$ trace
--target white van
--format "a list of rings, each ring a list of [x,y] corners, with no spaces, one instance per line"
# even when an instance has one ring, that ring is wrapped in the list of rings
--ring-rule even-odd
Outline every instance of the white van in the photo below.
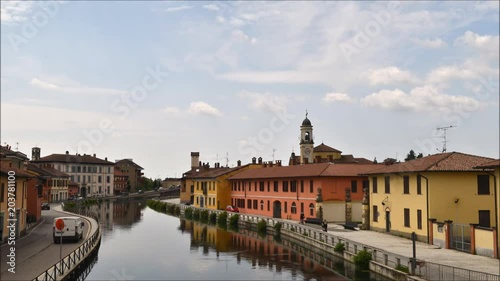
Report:
[[[54,243],[59,243],[61,236],[61,231],[56,228],[56,221],[60,219],[64,220],[64,227],[62,233],[62,240],[71,239],[76,242],[80,240],[83,236],[83,231],[84,223],[81,217],[58,217],[54,218],[53,227],[53,237]]]

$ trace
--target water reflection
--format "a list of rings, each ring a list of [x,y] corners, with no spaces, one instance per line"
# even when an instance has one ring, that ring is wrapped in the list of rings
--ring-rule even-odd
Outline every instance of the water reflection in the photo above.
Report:
[[[354,271],[349,275],[349,264],[321,253],[310,250],[307,245],[302,245],[296,241],[283,239],[279,244],[271,237],[260,238],[256,233],[242,229],[237,232],[226,231],[216,227],[177,218],[146,208],[146,201],[112,201],[91,207],[101,218],[104,234],[99,252],[99,259],[86,279],[91,280],[303,280],[348,280],[333,271],[340,269],[339,263],[347,275],[356,278]]]

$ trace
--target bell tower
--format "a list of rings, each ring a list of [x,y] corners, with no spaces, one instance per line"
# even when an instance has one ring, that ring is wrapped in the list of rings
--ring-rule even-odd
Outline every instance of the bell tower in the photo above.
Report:
[[[313,151],[314,147],[313,134],[313,127],[308,117],[308,113],[306,109],[306,116],[302,123],[300,127],[301,134],[300,143],[300,163],[302,164],[313,163]]]

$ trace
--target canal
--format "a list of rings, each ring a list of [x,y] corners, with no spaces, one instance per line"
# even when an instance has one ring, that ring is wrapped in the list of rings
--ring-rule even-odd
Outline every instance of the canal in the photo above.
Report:
[[[306,246],[297,241],[286,240],[284,237],[277,243],[272,236],[260,237],[252,231],[241,229],[237,232],[227,231],[217,227],[182,219],[154,211],[146,206],[146,200],[139,199],[127,201],[111,201],[89,207],[100,216],[103,235],[97,259],[88,269],[85,280],[354,280],[386,280],[373,274],[356,272],[352,264],[329,254],[315,254]]]

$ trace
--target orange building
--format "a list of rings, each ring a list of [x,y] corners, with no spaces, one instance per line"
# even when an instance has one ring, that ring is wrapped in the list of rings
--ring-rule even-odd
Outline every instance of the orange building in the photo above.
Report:
[[[229,178],[231,182],[231,193],[232,203],[239,208],[240,213],[251,214],[298,220],[302,211],[306,217],[316,217],[320,206],[323,210],[323,218],[330,222],[341,222],[346,220],[345,213],[346,189],[350,194],[352,209],[352,221],[361,221],[361,202],[363,198],[363,188],[367,186],[368,181],[367,177],[359,176],[359,174],[378,167],[374,164],[343,164],[323,163],[289,166],[281,166],[279,161],[277,166],[268,162],[263,168],[243,171]]]

